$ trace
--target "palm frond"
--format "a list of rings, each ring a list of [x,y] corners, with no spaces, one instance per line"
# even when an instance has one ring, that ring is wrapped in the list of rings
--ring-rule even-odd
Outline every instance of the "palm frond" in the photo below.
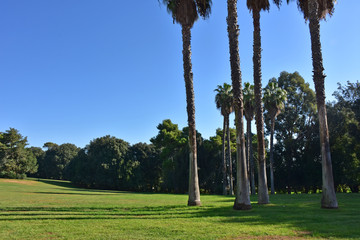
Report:
[[[208,18],[211,12],[211,10],[212,0],[196,0],[197,9],[200,16],[204,18]]]
[[[270,6],[269,0],[247,0],[247,6],[250,11],[254,11],[269,10]]]
[[[326,19],[326,17],[327,15],[332,16],[334,12],[334,6],[336,2],[336,0],[316,0],[318,4],[318,15],[319,19]],[[304,14],[304,17],[307,21],[309,18],[309,10],[308,6],[309,0],[297,0],[297,5],[299,10]]]
[[[189,26],[191,27],[198,18],[199,15],[205,19],[210,16],[211,10],[212,0],[160,0],[167,8],[168,13],[172,15],[173,21],[182,25],[183,26]]]

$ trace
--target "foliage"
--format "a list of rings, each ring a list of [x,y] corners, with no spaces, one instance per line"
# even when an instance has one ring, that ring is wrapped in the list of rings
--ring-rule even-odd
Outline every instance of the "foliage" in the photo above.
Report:
[[[130,186],[133,190],[150,192],[159,191],[161,182],[162,163],[159,156],[161,151],[152,144],[138,143],[129,148],[128,153],[128,157],[137,167],[133,170],[133,174],[130,180]]]
[[[54,143],[48,142],[44,144],[44,148],[47,148],[44,155],[39,157],[39,169],[38,176],[42,178],[55,179],[67,179],[65,175],[67,174],[65,172],[68,165],[72,159],[76,156],[80,149],[73,144],[67,143],[60,145]]]
[[[292,73],[282,72],[277,80],[280,88],[285,89],[287,93],[287,101],[284,106],[284,110],[275,123],[276,143],[274,147],[274,178],[278,179],[275,188],[285,190],[289,192],[304,188],[308,190],[313,187],[321,186],[321,165],[319,143],[319,134],[317,121],[315,93],[310,88],[308,83],[296,72]],[[267,129],[270,130],[269,120],[271,119],[267,113],[265,117]]]
[[[318,11],[317,11],[319,20],[320,19],[325,19],[328,14],[329,14],[331,17],[334,11],[334,6],[336,2],[336,0],[315,0],[318,4]],[[310,16],[309,1],[311,0],[297,0],[297,4],[300,11],[304,14],[304,18],[307,20],[308,20]],[[290,1],[288,0],[287,0],[288,2]]]
[[[279,88],[275,78],[274,78],[269,81],[268,85],[264,88],[264,92],[263,96],[264,106],[265,110],[267,110],[271,118],[275,119],[284,107],[284,103],[287,99],[287,94],[286,90]]]
[[[353,192],[358,192],[360,187],[360,82],[353,83],[347,82],[346,86],[339,85],[338,90],[333,94],[336,98],[338,102],[329,103],[327,104],[331,151],[333,163],[335,186],[347,184]]]
[[[219,85],[217,87],[214,91],[218,93],[216,94],[215,98],[215,101],[217,109],[219,109],[222,115],[224,116],[228,115],[233,112],[233,96],[232,87],[230,84],[224,83],[223,86]]]
[[[184,193],[188,191],[188,171],[189,150],[188,139],[189,135],[187,127],[180,130],[177,125],[166,119],[157,126],[158,134],[151,139],[151,144],[139,143],[132,145],[118,138],[107,136],[95,139],[82,150],[71,144],[58,145],[50,142],[44,143],[45,151],[37,147],[24,148],[27,144],[27,138],[22,136],[16,129],[11,128],[5,132],[0,132],[0,165],[1,177],[23,178],[27,175],[39,177],[69,179],[74,183],[85,187],[153,192],[163,192]],[[282,72],[278,79],[271,79],[270,82],[278,81],[278,86],[286,90],[288,94],[288,99],[284,106],[284,110],[275,123],[276,141],[274,148],[274,175],[278,192],[314,192],[321,187],[321,159],[319,145],[319,136],[314,93],[309,86],[297,72],[293,73]],[[346,191],[358,192],[360,185],[360,109],[360,84],[347,82],[344,86],[339,84],[339,88],[334,94],[336,101],[327,104],[331,151],[335,184],[339,192]],[[217,128],[216,135],[204,140],[198,132],[197,134],[199,183],[202,193],[222,194],[222,174],[221,167],[222,137],[223,131]],[[230,129],[231,148],[232,160],[236,155],[236,142],[235,129]],[[256,134],[252,138],[254,160],[258,159]],[[268,131],[270,130],[269,115],[267,111],[265,115]],[[236,169],[233,163],[234,176]]]
[[[133,171],[138,165],[138,161],[129,160],[127,157],[128,150],[130,145],[123,140],[108,135],[103,137],[94,139],[83,149],[77,155],[69,166],[69,172],[68,174],[71,181],[80,185],[89,187],[109,189],[120,189],[124,190],[130,188],[129,184],[131,176],[133,175]]]
[[[211,10],[212,0],[161,0],[164,5],[166,5],[168,12],[172,15],[174,23],[176,22],[182,25],[188,25],[191,27],[198,18],[198,14],[205,19],[209,17]]]
[[[244,114],[247,121],[252,121],[254,116],[255,106],[255,101],[254,86],[247,82],[244,85],[243,93],[244,103]]]
[[[167,119],[157,126],[158,131],[159,129],[158,135],[150,140],[160,152],[160,156],[162,164],[162,190],[173,192],[184,192],[187,190],[188,174],[188,157],[187,150],[188,146],[187,137],[178,129],[178,125],[173,123],[168,119]]]
[[[0,132],[0,177],[15,178],[25,178],[27,173],[28,175],[37,171],[37,163],[36,158],[33,154],[32,151],[25,147],[27,144],[27,137],[23,137],[19,132],[19,131],[13,128],[11,128],[4,132]]]

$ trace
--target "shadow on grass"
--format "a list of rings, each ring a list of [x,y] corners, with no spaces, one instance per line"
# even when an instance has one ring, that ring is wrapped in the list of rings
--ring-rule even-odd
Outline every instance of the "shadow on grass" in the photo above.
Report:
[[[88,188],[80,187],[72,184],[71,182],[67,181],[60,180],[46,179],[37,179],[35,180],[43,183],[52,185],[60,187],[67,188],[66,190],[72,191],[83,192],[87,192],[91,193],[94,192],[122,194],[155,194],[153,193],[139,192],[135,192],[116,190],[100,189]],[[91,194],[86,194],[89,195]],[[98,194],[93,194],[96,195]]]
[[[98,193],[86,193],[70,192],[32,192],[35,194],[54,195],[52,194],[57,195],[82,195],[86,196],[95,195],[104,196],[104,194]]]
[[[192,221],[204,221],[218,222],[220,225],[225,224],[245,224],[251,226],[263,225],[274,227],[284,227],[284,225],[291,226],[304,232],[308,233],[308,236],[330,238],[334,237],[339,238],[359,238],[360,232],[358,225],[360,221],[360,213],[358,201],[360,197],[350,200],[349,206],[345,206],[337,210],[321,209],[315,196],[312,202],[300,202],[296,205],[291,205],[278,204],[275,199],[271,205],[261,205],[253,204],[253,209],[246,211],[237,211],[232,209],[232,205],[224,207],[213,206],[191,207],[180,205],[173,205],[125,208],[117,207],[19,207],[13,208],[9,207],[0,209],[0,221],[20,221],[49,220],[53,221],[60,220],[109,220],[133,219],[155,220],[153,219],[168,221],[172,219],[188,219]]]
[[[252,209],[248,211],[237,211],[232,209],[234,197],[228,196],[223,196],[208,202],[210,204],[199,207],[189,207],[182,205],[148,206],[140,207],[97,207],[7,207],[0,208],[0,221],[20,221],[49,220],[53,221],[60,220],[109,220],[134,219],[171,221],[171,219],[187,219],[194,222],[203,221],[218,222],[220,227],[223,224],[245,224],[249,226],[265,225],[275,228],[284,228],[284,226],[290,226],[301,231],[309,233],[308,237],[313,236],[313,237],[358,239],[360,236],[360,194],[337,194],[340,208],[336,210],[320,209],[320,201],[321,195],[310,195],[306,194],[296,195],[279,195],[271,196],[271,204],[267,205],[262,205],[252,204]],[[39,180],[42,182],[58,186],[65,187],[67,191],[77,191],[69,194],[89,195],[93,194],[98,195],[102,192],[124,194],[131,193],[117,191],[86,189],[79,189],[67,182],[48,180]],[[40,194],[68,194],[70,193],[42,192],[37,192]],[[257,196],[252,196],[251,199],[253,203],[257,201]],[[81,193],[83,190],[90,193]],[[218,204],[222,202],[225,204]]]
[[[43,179],[37,179],[38,182],[40,182],[61,187],[72,189],[80,189],[78,188],[72,184],[71,183],[71,182],[59,180]]]

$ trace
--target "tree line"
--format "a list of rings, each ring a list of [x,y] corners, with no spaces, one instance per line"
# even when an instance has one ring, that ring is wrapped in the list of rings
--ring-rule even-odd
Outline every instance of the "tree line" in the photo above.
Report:
[[[94,139],[85,148],[79,148],[73,144],[67,143],[59,145],[49,142],[45,143],[43,147],[27,147],[27,138],[22,136],[14,127],[0,133],[0,177],[15,178],[33,177],[68,180],[79,186],[93,188],[154,192],[188,193],[189,170],[188,165],[190,149],[189,144],[189,127],[179,129],[178,125],[168,119],[163,121],[157,126],[158,134],[151,139],[149,144],[139,143],[132,145],[121,139],[111,136],[106,136]],[[264,89],[264,100],[269,101],[266,91],[276,86],[286,91],[286,98],[280,112],[276,109],[277,117],[275,121],[269,103],[265,104],[265,123],[267,136],[274,135],[275,140],[273,148],[273,173],[274,191],[281,193],[315,193],[321,189],[321,158],[317,117],[314,92],[297,72],[292,73],[282,72],[277,79],[272,78]],[[335,185],[338,192],[359,192],[360,178],[360,82],[353,83],[349,82],[345,85],[340,85],[334,95],[336,101],[327,103],[331,153],[333,157],[333,165]],[[237,152],[236,145],[236,130],[229,127],[217,130],[215,136],[205,139],[198,132],[196,133],[200,192],[212,194],[233,194],[237,187],[236,183],[230,184],[237,172],[235,161]],[[248,169],[251,193],[255,195],[259,182],[251,175],[257,175],[259,170],[256,134],[247,131],[245,135],[247,139],[246,149],[252,148],[252,155],[247,154],[247,159],[253,158],[252,170]],[[266,140],[266,160],[271,158],[270,143]],[[251,93],[251,85],[245,84],[244,97]],[[217,88],[216,103],[219,104],[221,89]],[[271,160],[266,167],[270,176]],[[225,91],[231,95],[231,90],[224,85]],[[226,143],[226,148],[224,161],[224,147]],[[231,125],[227,123],[223,126]]]

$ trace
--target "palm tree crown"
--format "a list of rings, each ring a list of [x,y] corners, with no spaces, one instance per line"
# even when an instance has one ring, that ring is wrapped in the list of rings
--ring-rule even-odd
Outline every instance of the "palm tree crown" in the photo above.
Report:
[[[205,19],[210,15],[211,11],[211,7],[212,1],[210,0],[161,0],[167,7],[168,12],[172,15],[174,22],[176,22],[183,26],[188,26],[191,28],[196,20],[197,20],[199,15]]]
[[[247,82],[244,85],[243,95],[244,101],[244,111],[246,119],[251,121],[253,119],[255,107],[255,101],[254,86]]]
[[[228,115],[233,112],[233,96],[232,87],[230,84],[224,83],[223,86],[219,85],[217,87],[214,91],[218,92],[217,93],[215,97],[215,100],[216,106],[219,110],[220,109],[222,115],[224,116]]]
[[[335,0],[316,0],[318,4],[318,16],[319,20],[324,19],[325,19],[327,15],[328,13],[331,17],[334,11],[334,6]],[[305,19],[308,20],[310,16],[309,7],[309,0],[297,0],[297,4],[300,11],[303,12],[304,16]],[[287,0],[288,2],[290,1],[288,0]]]
[[[265,109],[267,109],[269,113],[271,118],[273,117],[276,118],[276,117],[281,111],[284,107],[284,103],[287,99],[287,93],[285,89],[280,88],[276,82],[270,82],[266,87],[264,90],[263,100]]]

